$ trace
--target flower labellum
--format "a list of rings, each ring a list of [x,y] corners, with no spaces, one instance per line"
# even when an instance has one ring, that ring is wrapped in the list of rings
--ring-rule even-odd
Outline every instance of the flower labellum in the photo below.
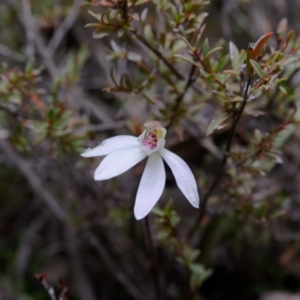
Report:
[[[188,165],[177,155],[164,148],[165,142],[166,129],[162,127],[160,123],[156,121],[150,121],[143,125],[147,128],[138,138],[133,136],[122,135],[106,139],[98,146],[92,149],[88,149],[80,155],[84,157],[106,156],[95,171],[94,176],[94,180],[106,180],[121,174],[129,169],[148,156],[148,160],[139,185],[135,202],[134,213],[137,220],[144,218],[152,209],[162,194],[165,185],[166,177],[163,159],[169,166],[174,175],[177,184],[179,188],[191,204],[198,209],[199,205],[199,198],[196,181]]]

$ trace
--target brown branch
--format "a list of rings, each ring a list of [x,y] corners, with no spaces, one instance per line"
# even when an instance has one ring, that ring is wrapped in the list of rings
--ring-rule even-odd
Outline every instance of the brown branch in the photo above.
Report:
[[[189,240],[193,235],[199,224],[202,220],[205,214],[208,200],[218,185],[223,175],[225,166],[229,157],[232,144],[235,134],[237,126],[240,120],[245,107],[247,102],[247,97],[252,78],[250,75],[248,78],[244,95],[242,104],[240,108],[233,118],[233,121],[229,133],[229,135],[225,151],[223,155],[218,171],[210,187],[205,195],[201,201],[200,208],[200,213],[194,225],[189,232],[187,236]]]

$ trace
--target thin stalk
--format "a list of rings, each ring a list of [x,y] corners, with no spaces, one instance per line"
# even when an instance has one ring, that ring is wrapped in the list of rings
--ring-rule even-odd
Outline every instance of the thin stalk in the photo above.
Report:
[[[142,43],[149,49],[158,57],[162,60],[165,64],[172,72],[178,79],[184,79],[184,77],[169,61],[164,57],[162,53],[151,45],[145,38],[145,37],[140,34],[135,30],[133,30],[132,33],[136,36],[138,40]]]
[[[193,65],[190,71],[189,76],[184,89],[182,93],[179,94],[175,100],[175,103],[173,109],[173,115],[171,116],[169,124],[166,127],[167,130],[171,127],[174,121],[174,117],[175,117],[178,110],[188,89],[192,85],[195,80],[195,78],[193,78],[194,72],[195,74],[196,67]]]

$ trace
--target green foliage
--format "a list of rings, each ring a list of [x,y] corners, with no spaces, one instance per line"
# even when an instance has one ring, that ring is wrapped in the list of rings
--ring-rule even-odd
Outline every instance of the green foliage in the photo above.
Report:
[[[73,112],[67,108],[66,103],[59,95],[63,89],[67,89],[77,83],[79,79],[79,71],[80,67],[84,62],[87,56],[86,48],[82,48],[78,53],[77,57],[70,57],[66,65],[59,78],[54,78],[53,88],[51,92],[53,96],[49,96],[50,92],[39,86],[43,69],[43,67],[36,68],[34,62],[30,61],[23,71],[16,68],[9,70],[6,65],[2,65],[0,76],[0,96],[2,100],[1,109],[8,113],[3,117],[3,123],[11,127],[11,138],[16,147],[22,151],[29,150],[37,144],[49,140],[53,141],[47,148],[52,152],[61,157],[67,152],[79,152],[84,149],[83,138],[81,135],[74,134],[76,128],[81,124],[74,116]],[[20,123],[14,123],[16,117]]]
[[[36,292],[32,281],[34,274],[48,268],[56,275],[66,271],[75,298],[84,298],[77,289],[82,283],[87,291],[95,289],[103,297],[140,299],[140,294],[155,298],[149,291],[152,270],[157,264],[162,277],[164,296],[171,299],[198,299],[206,289],[215,290],[215,278],[233,278],[228,288],[217,284],[224,299],[252,299],[270,289],[292,289],[285,281],[287,275],[296,277],[299,284],[299,274],[290,266],[299,261],[299,218],[296,212],[299,208],[297,181],[300,112],[299,99],[300,40],[289,26],[289,18],[274,21],[264,32],[255,32],[254,15],[268,23],[258,14],[250,1],[237,1],[237,6],[225,22],[225,1],[216,23],[217,4],[208,1],[158,0],[93,0],[81,3],[81,12],[73,15],[76,8],[70,0],[57,2],[32,0],[27,10],[19,3],[7,5],[0,2],[0,57],[3,61],[0,67],[0,214],[2,222],[0,233],[4,233],[1,244],[0,262],[7,276],[0,269],[0,277],[6,290],[11,288],[16,276],[11,270],[24,247],[29,246],[31,259],[24,260],[30,278],[15,289],[25,299],[47,299],[46,291]],[[175,192],[175,209],[171,203],[155,209],[153,230],[158,262],[149,253],[141,227],[143,222],[134,222],[132,215],[132,202],[141,173],[140,165],[116,181],[96,183],[92,182],[93,161],[83,161],[79,155],[85,148],[95,146],[104,139],[119,134],[140,134],[145,120],[157,120],[168,129],[167,145],[185,159],[196,175],[202,203],[199,211],[189,211],[179,200],[181,194]],[[58,218],[51,208],[52,199],[67,214],[65,222]],[[173,179],[167,174],[167,189],[161,198],[170,199],[169,193],[173,193]],[[47,49],[59,35],[63,36],[55,50]],[[52,255],[59,261],[57,270],[52,269]],[[240,278],[248,284],[242,292],[238,286]],[[28,245],[26,231],[33,232],[32,244]],[[34,231],[31,226],[41,219],[43,225]],[[225,34],[231,22],[236,22],[231,34]],[[223,33],[214,34],[215,28],[222,26]],[[26,180],[14,175],[19,171]],[[268,28],[276,28],[273,34]],[[26,53],[31,46],[31,54]]]
[[[196,291],[207,278],[212,274],[212,270],[206,268],[201,264],[197,262],[198,256],[199,258],[200,251],[191,247],[188,242],[182,239],[179,234],[177,230],[179,225],[180,219],[179,215],[174,211],[173,207],[170,202],[162,209],[164,210],[155,209],[155,214],[159,217],[156,219],[157,225],[158,233],[156,237],[161,245],[162,244],[166,247],[172,252],[174,257],[180,264],[184,266],[188,274],[189,281],[189,285],[192,292]]]

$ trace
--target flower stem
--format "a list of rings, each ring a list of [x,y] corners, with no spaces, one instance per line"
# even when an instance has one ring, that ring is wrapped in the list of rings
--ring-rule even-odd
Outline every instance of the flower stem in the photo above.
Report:
[[[156,252],[154,246],[150,225],[149,216],[145,216],[145,228],[150,250],[150,254],[152,262],[151,270],[152,272],[152,278],[155,291],[156,297],[157,300],[162,299],[162,296],[160,282],[159,280],[160,276],[160,271],[158,265],[157,257]]]

